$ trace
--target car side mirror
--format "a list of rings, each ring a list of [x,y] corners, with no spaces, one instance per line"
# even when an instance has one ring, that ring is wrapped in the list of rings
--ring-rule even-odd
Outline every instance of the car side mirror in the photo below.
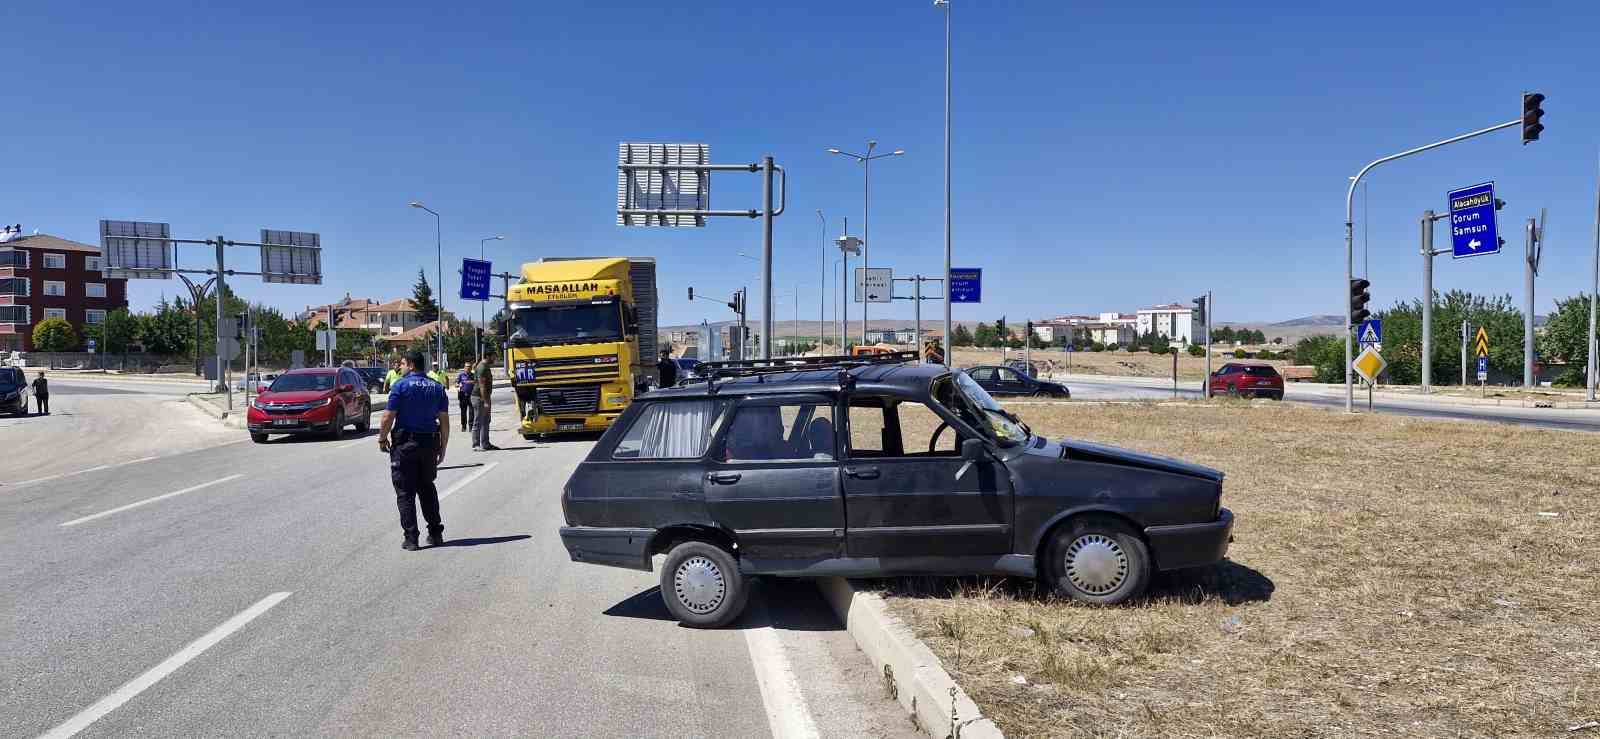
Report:
[[[354,386],[349,384],[343,384],[338,387],[339,392],[351,392],[354,390]]]
[[[986,450],[982,439],[970,438],[962,441],[960,446],[961,456],[964,461],[962,465],[955,474],[955,479],[960,480],[977,462],[982,461],[986,454]]]

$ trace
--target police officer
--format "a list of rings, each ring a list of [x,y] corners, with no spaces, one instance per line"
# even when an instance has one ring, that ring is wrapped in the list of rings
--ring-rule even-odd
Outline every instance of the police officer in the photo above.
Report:
[[[378,441],[380,449],[390,455],[391,477],[395,490],[404,538],[402,548],[411,552],[419,548],[416,507],[419,503],[429,531],[428,546],[439,546],[444,543],[437,489],[434,482],[438,465],[445,456],[450,430],[449,408],[445,388],[425,375],[427,360],[421,352],[413,351],[405,356],[407,373],[392,386]]]
[[[660,387],[665,388],[675,387],[677,383],[678,367],[672,358],[670,349],[661,349],[660,358],[657,365]]]

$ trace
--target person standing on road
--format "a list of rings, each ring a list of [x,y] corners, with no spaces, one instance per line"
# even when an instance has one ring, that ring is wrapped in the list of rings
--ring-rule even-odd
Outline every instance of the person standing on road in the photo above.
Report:
[[[678,368],[676,362],[671,358],[671,349],[662,349],[657,367],[661,388],[668,388],[676,386],[677,382]]]
[[[450,387],[448,377],[443,368],[436,366],[426,373],[428,377],[438,383],[447,391]]]
[[[387,393],[392,389],[393,385],[401,380],[403,375],[400,371],[400,364],[399,360],[391,360],[390,364],[390,368],[385,378],[384,385],[384,392]]]
[[[473,409],[475,416],[473,426],[473,446],[475,450],[488,451],[500,449],[489,441],[491,413],[491,394],[493,383],[493,375],[488,357],[484,357],[477,365],[474,375]]]
[[[49,415],[49,395],[48,382],[44,375],[44,370],[38,372],[37,377],[31,385],[37,411],[43,415]]]
[[[406,354],[407,374],[394,384],[381,426],[378,442],[381,450],[389,454],[392,480],[396,495],[403,535],[402,548],[410,552],[419,549],[416,509],[419,504],[428,526],[428,546],[439,546],[444,543],[442,522],[435,480],[438,466],[445,457],[449,435],[448,401],[444,388],[425,374],[427,359],[420,351]]]
[[[457,392],[461,423],[460,430],[466,433],[472,426],[473,419],[476,417],[473,399],[474,395],[474,381],[473,368],[465,365],[458,374],[456,380]],[[475,439],[473,448],[477,449],[477,444]]]

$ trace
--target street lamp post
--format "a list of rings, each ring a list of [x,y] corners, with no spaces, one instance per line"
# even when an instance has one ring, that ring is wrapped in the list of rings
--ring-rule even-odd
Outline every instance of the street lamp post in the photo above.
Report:
[[[942,7],[945,12],[945,101],[944,222],[944,273],[943,277],[944,311],[943,331],[945,348],[946,366],[950,365],[953,356],[952,337],[952,314],[950,296],[950,272],[952,267],[951,184],[951,78],[951,18],[952,8],[949,0],[934,0],[935,7]]]
[[[433,215],[436,220],[436,260],[437,278],[439,287],[438,298],[438,315],[436,319],[435,335],[436,339],[436,354],[433,365],[437,368],[444,358],[443,341],[443,319],[444,283],[442,275],[442,219],[440,214],[417,201],[411,201],[408,206],[423,210]]]
[[[475,331],[477,357],[480,361],[483,357],[482,336],[484,326],[486,322],[486,310],[484,304],[485,300],[480,303],[480,323]],[[485,259],[484,245],[487,240],[503,240],[506,238],[502,235],[494,235],[496,236],[487,237],[480,239],[480,262]]]
[[[819,320],[818,327],[819,339],[818,344],[820,349],[822,336],[826,331],[825,325],[826,317],[826,283],[828,279],[828,268],[827,253],[828,245],[826,237],[826,219],[821,209],[817,209],[821,239],[821,263],[822,271],[819,277]]]
[[[848,152],[835,148],[827,149],[829,153],[853,158],[863,165],[864,179],[863,230],[861,250],[863,271],[870,268],[869,251],[870,229],[870,164],[873,160],[896,156],[903,156],[906,152],[901,148],[885,154],[873,154],[878,141],[869,139],[865,155]],[[862,343],[866,344],[866,336],[868,329],[868,301],[863,294],[862,321],[861,325]]]

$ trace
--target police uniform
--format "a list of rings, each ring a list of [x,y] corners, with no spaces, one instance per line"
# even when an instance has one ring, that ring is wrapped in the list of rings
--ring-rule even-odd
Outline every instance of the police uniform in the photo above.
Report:
[[[390,452],[391,476],[395,490],[402,528],[407,541],[415,541],[419,534],[416,517],[416,506],[420,505],[431,538],[441,539],[443,528],[435,483],[440,432],[437,414],[448,412],[448,400],[443,386],[422,374],[415,372],[406,375],[391,388],[388,407],[396,415]]]

